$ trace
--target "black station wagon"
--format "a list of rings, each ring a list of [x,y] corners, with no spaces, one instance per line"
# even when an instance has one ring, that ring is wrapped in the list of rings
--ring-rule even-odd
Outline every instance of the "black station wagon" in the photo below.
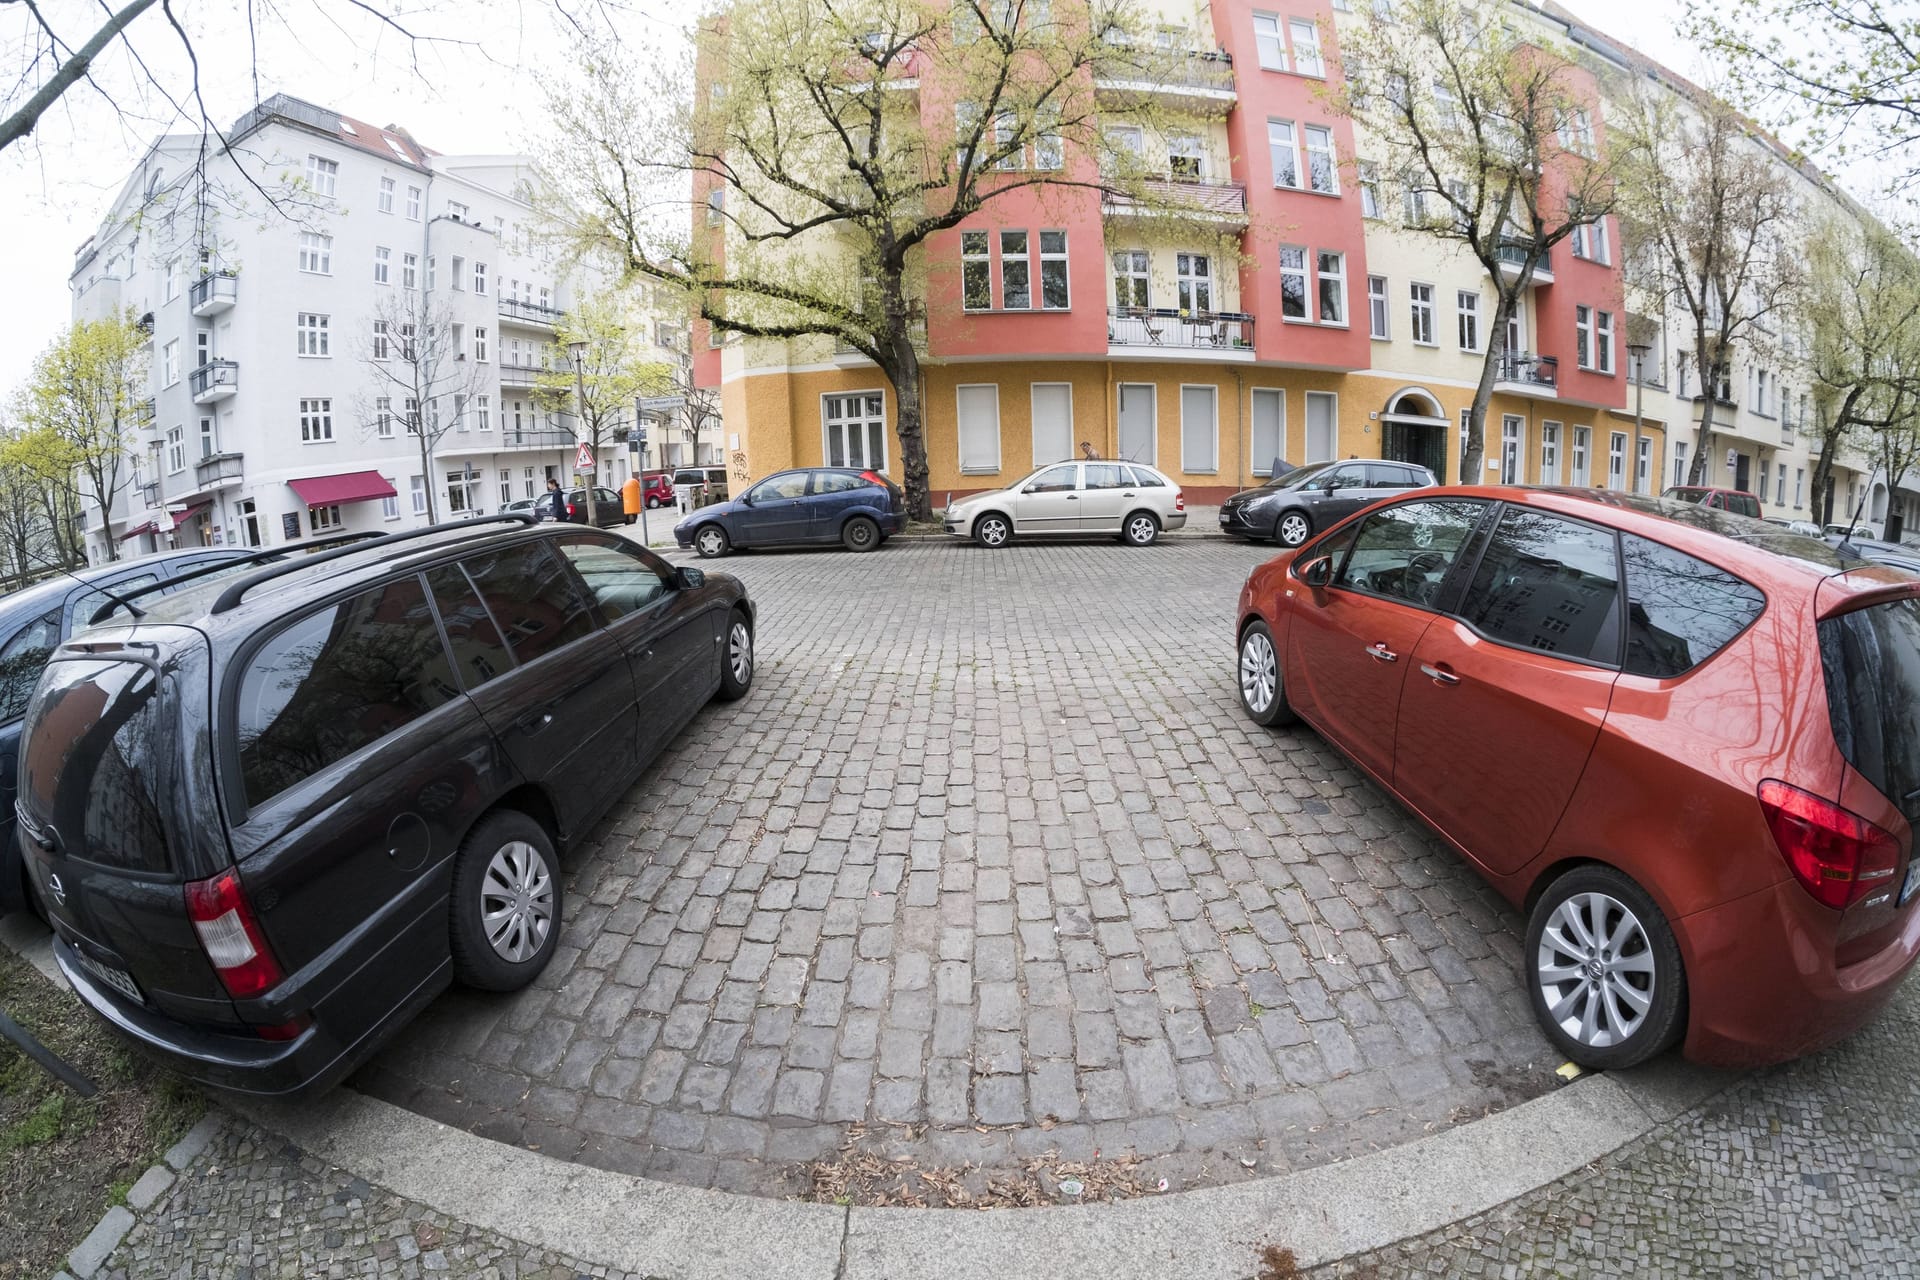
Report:
[[[336,1082],[452,981],[487,990],[516,990],[540,973],[555,949],[564,907],[559,860],[711,697],[740,698],[753,678],[754,609],[737,580],[674,567],[613,534],[499,515],[338,546],[146,601],[56,649],[26,712],[17,807],[29,881],[55,929],[54,953],[83,1002],[128,1038],[190,1077],[243,1093],[278,1094]]]

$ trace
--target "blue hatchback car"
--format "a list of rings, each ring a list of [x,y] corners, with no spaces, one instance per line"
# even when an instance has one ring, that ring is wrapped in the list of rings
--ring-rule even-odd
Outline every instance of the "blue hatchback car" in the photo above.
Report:
[[[822,467],[782,471],[761,480],[736,499],[702,508],[678,524],[673,532],[680,547],[691,547],[707,558],[722,556],[735,549],[838,544],[854,552],[871,551],[905,527],[904,493],[885,476],[872,470]]]

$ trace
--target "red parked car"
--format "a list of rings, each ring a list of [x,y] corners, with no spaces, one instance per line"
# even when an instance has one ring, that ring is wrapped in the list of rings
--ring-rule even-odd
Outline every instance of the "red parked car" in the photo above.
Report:
[[[646,507],[650,509],[673,505],[676,497],[671,471],[653,471],[642,473],[642,499]]]
[[[1550,1039],[1575,1062],[1600,1069],[1633,1066],[1682,1039],[1687,1057],[1724,1065],[1756,1064],[1805,1054],[1849,1034],[1883,1007],[1920,952],[1920,868],[1912,838],[1920,812],[1920,580],[1765,524],[1693,505],[1600,492],[1443,487],[1364,511],[1252,571],[1239,601],[1238,682],[1246,713],[1264,725],[1303,719],[1437,830],[1528,918],[1524,963],[1533,1006]]]

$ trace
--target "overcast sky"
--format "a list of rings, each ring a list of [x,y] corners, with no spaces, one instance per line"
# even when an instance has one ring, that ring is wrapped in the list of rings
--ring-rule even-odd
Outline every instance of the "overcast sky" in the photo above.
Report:
[[[446,153],[520,151],[537,139],[541,103],[531,72],[565,56],[566,44],[549,0],[442,0],[424,5],[418,28],[460,41],[418,49],[419,70],[405,42],[363,16],[348,17],[349,7],[320,0],[292,0],[279,6],[293,24],[260,29],[258,58],[251,55],[244,0],[210,0],[187,7],[205,98],[213,118],[230,125],[259,95],[285,92],[378,124],[400,123],[425,145]],[[166,103],[123,96],[122,106],[143,108],[126,120],[96,94],[81,88],[43,121],[37,139],[0,154],[0,260],[9,295],[0,312],[0,402],[12,395],[37,355],[70,318],[66,279],[73,251],[91,232],[152,138],[168,127]],[[1674,32],[1671,0],[1565,0],[1575,13],[1686,75],[1701,73],[1699,61]],[[623,32],[636,45],[676,41],[694,5],[687,0],[624,0]],[[186,57],[156,8],[136,22],[140,55],[171,85],[188,84]],[[49,11],[72,18],[98,8],[82,0],[55,0]],[[130,83],[123,57],[102,69],[104,83]]]

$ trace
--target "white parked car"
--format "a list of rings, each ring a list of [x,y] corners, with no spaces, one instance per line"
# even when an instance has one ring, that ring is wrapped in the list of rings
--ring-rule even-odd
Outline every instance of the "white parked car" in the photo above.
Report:
[[[1162,531],[1183,528],[1187,518],[1182,489],[1162,473],[1144,464],[1102,460],[1061,462],[1044,466],[1008,488],[972,495],[949,504],[944,514],[945,531],[991,548],[1002,547],[1014,537],[1111,534],[1134,546],[1150,546]]]

